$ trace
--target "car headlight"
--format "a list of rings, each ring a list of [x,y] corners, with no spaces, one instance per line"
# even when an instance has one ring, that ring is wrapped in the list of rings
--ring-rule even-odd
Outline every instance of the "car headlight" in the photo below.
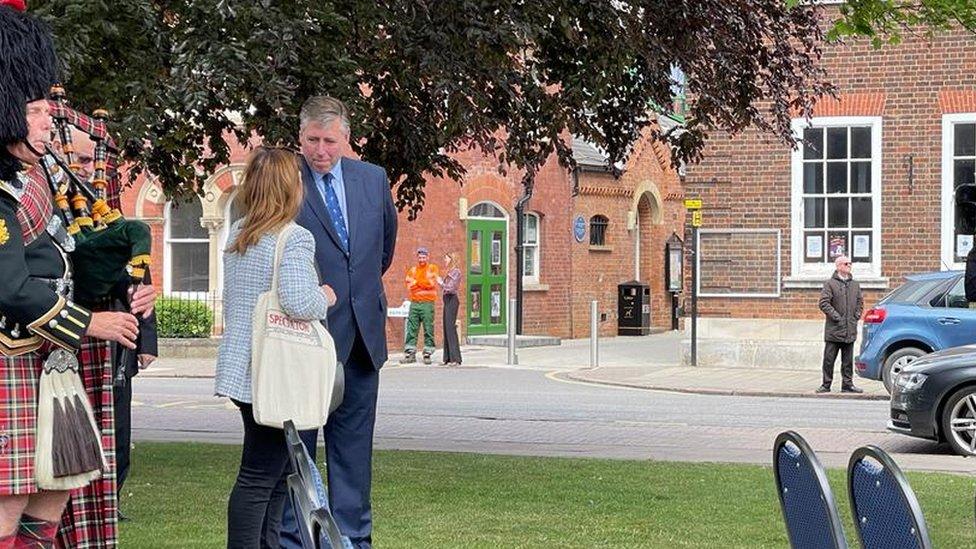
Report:
[[[896,385],[904,392],[916,390],[922,386],[928,376],[926,374],[918,373],[901,373],[896,380]]]

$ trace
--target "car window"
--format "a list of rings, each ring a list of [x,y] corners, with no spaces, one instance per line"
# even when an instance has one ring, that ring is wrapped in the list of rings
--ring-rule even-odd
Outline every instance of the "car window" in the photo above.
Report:
[[[882,302],[901,303],[916,303],[936,288],[940,284],[944,282],[944,280],[910,280],[889,294]],[[932,306],[938,306],[934,302]]]
[[[932,306],[953,308],[968,308],[969,304],[965,296],[964,281],[964,277],[960,277],[951,287],[946,293],[936,296],[931,303]]]

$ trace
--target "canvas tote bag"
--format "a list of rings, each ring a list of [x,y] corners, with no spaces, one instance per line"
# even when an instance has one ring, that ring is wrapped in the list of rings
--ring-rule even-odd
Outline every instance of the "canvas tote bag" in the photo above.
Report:
[[[253,416],[258,424],[282,429],[285,421],[291,420],[299,430],[315,429],[324,425],[328,416],[333,385],[336,376],[337,358],[333,339],[319,320],[302,320],[290,318],[280,307],[278,291],[280,264],[285,244],[296,225],[290,222],[278,235],[273,261],[273,272],[270,290],[258,296],[252,329],[252,356],[251,363]]]

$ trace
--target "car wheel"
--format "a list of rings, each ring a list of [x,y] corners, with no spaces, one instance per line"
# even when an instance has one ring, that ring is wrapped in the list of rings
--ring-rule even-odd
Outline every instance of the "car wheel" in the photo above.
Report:
[[[944,406],[941,421],[941,426],[944,437],[950,444],[955,452],[964,456],[976,456],[976,386],[968,386],[957,391],[951,395]]]
[[[890,354],[886,359],[882,368],[882,380],[885,387],[890,394],[897,375],[909,364],[918,358],[928,353],[921,349],[913,347],[906,347],[897,350]]]

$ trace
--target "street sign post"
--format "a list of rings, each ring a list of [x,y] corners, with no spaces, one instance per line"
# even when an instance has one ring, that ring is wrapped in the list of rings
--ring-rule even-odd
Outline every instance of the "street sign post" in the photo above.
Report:
[[[702,224],[702,214],[701,209],[703,205],[701,199],[685,199],[684,204],[685,208],[691,211],[692,239],[691,263],[692,271],[691,298],[691,365],[697,367],[697,306],[698,280],[699,276],[698,267],[698,239],[699,229]]]

